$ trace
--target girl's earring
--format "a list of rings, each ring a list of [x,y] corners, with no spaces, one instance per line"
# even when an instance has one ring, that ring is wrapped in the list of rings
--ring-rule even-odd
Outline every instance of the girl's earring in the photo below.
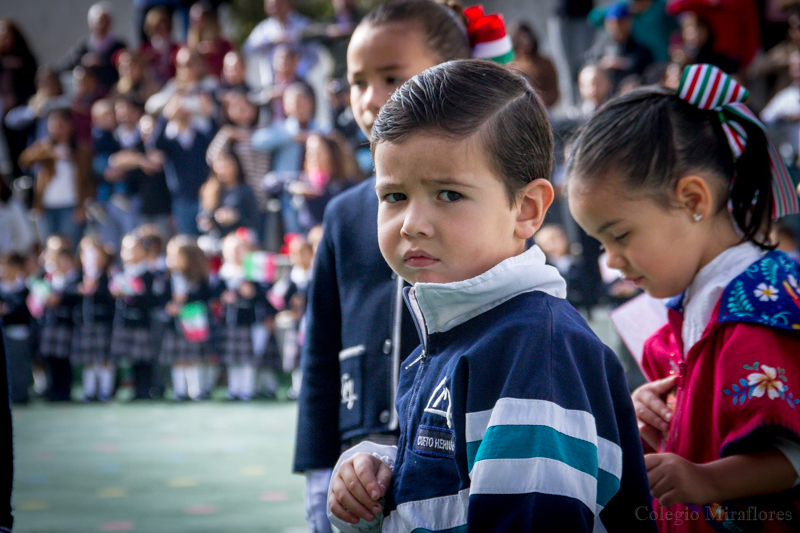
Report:
[[[694,213],[692,216],[692,217],[695,222],[699,222],[703,219],[703,215],[702,215],[698,213]]]

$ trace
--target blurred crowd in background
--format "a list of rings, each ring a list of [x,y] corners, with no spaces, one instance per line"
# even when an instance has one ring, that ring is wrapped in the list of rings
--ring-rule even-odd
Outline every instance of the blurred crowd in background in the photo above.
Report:
[[[290,380],[289,397],[297,397],[305,297],[326,204],[334,196],[373,173],[369,146],[351,111],[345,61],[348,38],[368,7],[349,0],[333,0],[327,20],[314,20],[300,14],[290,0],[264,0],[264,18],[239,46],[230,41],[221,23],[222,1],[187,3],[180,0],[134,0],[137,43],[124,43],[116,36],[112,6],[101,1],[88,10],[88,32],[56,64],[40,64],[27,44],[36,35],[25,35],[12,19],[0,18],[0,111],[5,159],[0,187],[0,312],[9,360],[12,401],[27,402],[31,392],[58,401],[71,401],[74,370],[80,369],[84,401],[113,399],[121,379],[131,381],[135,399],[161,398],[169,383],[175,400],[208,398],[217,385],[226,384],[228,398],[238,400],[275,396],[280,379]],[[523,18],[506,17],[514,47],[514,67],[527,76],[549,110],[556,140],[556,160],[563,162],[573,135],[587,118],[608,99],[642,85],[658,84],[676,88],[685,64],[710,63],[737,77],[752,92],[748,103],[769,128],[792,172],[798,172],[800,137],[800,2],[785,0],[634,0],[623,2],[554,0],[548,5],[547,35],[539,35]],[[601,247],[574,225],[562,196],[562,162],[552,172],[558,197],[535,241],[568,281],[571,303],[590,314],[595,307],[619,305],[639,292],[603,266]],[[780,248],[798,258],[797,219],[778,222],[774,237]]]

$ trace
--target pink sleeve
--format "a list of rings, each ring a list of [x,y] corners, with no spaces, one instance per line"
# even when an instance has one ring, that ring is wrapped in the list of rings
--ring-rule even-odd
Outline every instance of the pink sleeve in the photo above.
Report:
[[[722,339],[717,364],[713,406],[720,446],[720,455],[729,446],[740,441],[757,429],[766,426],[778,427],[800,439],[800,336],[759,325],[745,324],[736,324],[731,326]]]
[[[642,369],[649,382],[667,377],[673,374],[680,360],[678,348],[673,338],[669,324],[665,324],[645,342],[642,359]]]

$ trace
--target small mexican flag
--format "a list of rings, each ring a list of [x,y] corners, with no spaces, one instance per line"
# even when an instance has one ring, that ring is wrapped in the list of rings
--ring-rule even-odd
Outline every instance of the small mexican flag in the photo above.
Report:
[[[29,293],[27,297],[26,302],[29,311],[34,318],[40,318],[44,313],[45,307],[45,303],[52,293],[52,287],[49,282],[44,279],[36,278],[30,278],[28,282],[29,288]]]
[[[192,302],[184,305],[179,314],[180,324],[185,337],[190,342],[203,342],[209,340],[209,324],[207,308],[203,302]]]
[[[245,256],[242,266],[245,280],[262,283],[266,282],[272,282],[275,280],[277,269],[276,254],[265,252],[251,252]]]
[[[472,58],[491,60],[501,64],[510,63],[514,58],[512,42],[506,31],[504,20],[502,14],[484,14],[482,5],[475,5],[464,10],[464,14],[468,20],[467,30],[472,48]]]
[[[141,278],[129,275],[124,273],[115,274],[109,284],[110,290],[118,290],[123,296],[132,296],[141,295],[145,289],[145,285]]]

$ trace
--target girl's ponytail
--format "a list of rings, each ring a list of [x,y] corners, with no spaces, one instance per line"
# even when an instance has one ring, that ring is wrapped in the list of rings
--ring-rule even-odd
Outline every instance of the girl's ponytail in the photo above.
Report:
[[[777,149],[759,120],[743,103],[749,94],[743,87],[716,67],[701,64],[687,67],[677,91],[661,87],[644,87],[613,99],[602,107],[582,129],[568,163],[567,176],[595,182],[620,178],[628,189],[643,192],[667,207],[678,180],[695,172],[711,177],[718,183],[721,199],[717,209],[728,209],[743,240],[752,242],[765,249],[773,248],[768,238],[772,220],[800,211],[795,185]]]
[[[743,103],[749,96],[748,91],[732,78],[713,65],[699,64],[686,67],[676,93],[679,98],[702,110],[716,112],[722,131],[733,156],[734,168],[729,194],[729,208],[745,240],[750,240],[763,247],[769,247],[768,237],[772,219],[798,212],[800,207],[793,182],[780,155],[768,135],[764,126],[758,119]]]
[[[739,158],[734,160],[734,174],[731,179],[728,208],[740,232],[743,240],[753,242],[765,249],[772,249],[775,244],[770,244],[769,237],[772,221],[773,201],[771,165],[766,134],[759,126],[747,121],[742,121],[738,124],[743,128],[747,136],[747,143]]]

